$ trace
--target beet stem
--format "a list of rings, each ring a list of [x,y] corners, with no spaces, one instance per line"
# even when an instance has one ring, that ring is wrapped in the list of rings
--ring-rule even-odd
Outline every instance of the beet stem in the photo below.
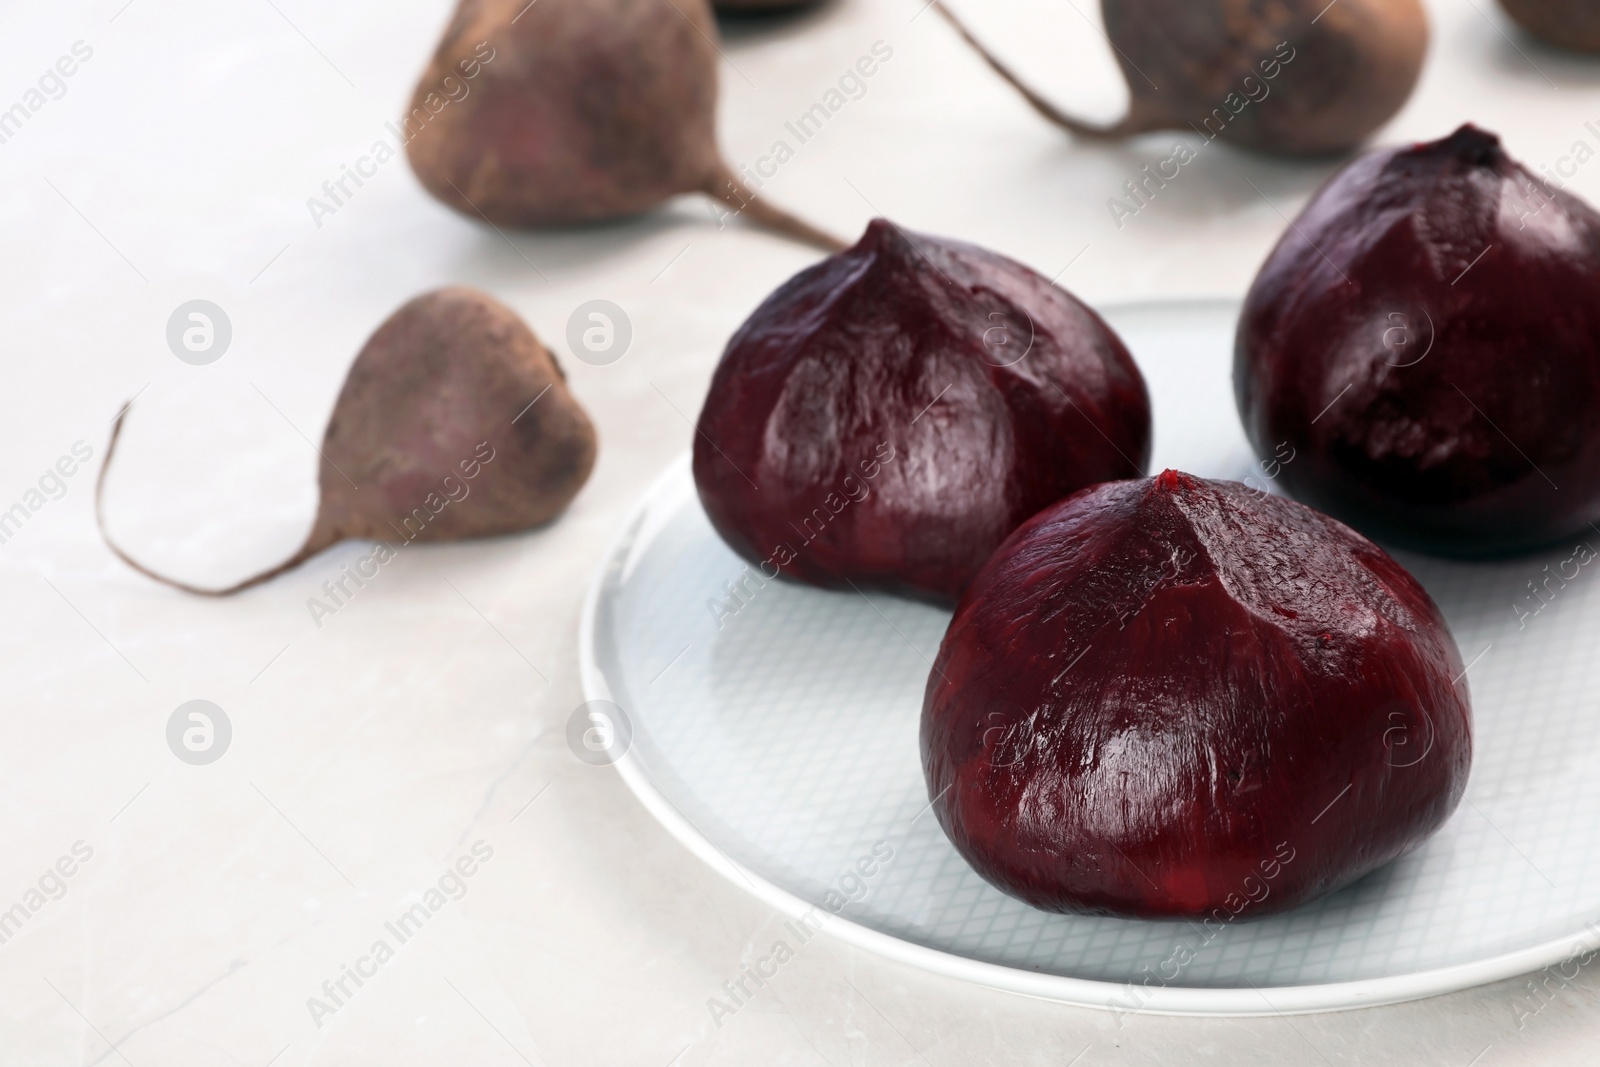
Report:
[[[730,205],[736,214],[745,216],[757,225],[833,253],[849,247],[848,243],[775,206],[752,190],[724,162],[719,161],[705,188],[707,194]]]
[[[114,420],[104,459],[97,478],[95,490],[95,512],[98,529],[106,545],[120,560],[139,573],[157,582],[195,595],[213,597],[227,596],[265,582],[299,565],[329,546],[332,542],[318,538],[318,531],[314,529],[300,549],[279,565],[228,587],[217,589],[200,588],[157,573],[132,558],[113,541],[106,524],[103,507],[103,489],[118,443],[124,419],[131,406],[132,400],[119,411]]]
[[[1113,140],[1159,128],[1147,118],[1137,116],[1132,108],[1127,116],[1110,126],[1095,125],[1076,118],[1063,112],[1025,83],[1019,75],[989,51],[941,0],[933,0],[933,6],[964,40],[997,74],[1008,83],[1044,118],[1078,136],[1090,139]]]

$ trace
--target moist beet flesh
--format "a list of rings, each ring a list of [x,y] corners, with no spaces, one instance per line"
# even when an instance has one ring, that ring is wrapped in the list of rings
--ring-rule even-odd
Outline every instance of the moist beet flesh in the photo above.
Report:
[[[1048,508],[1016,531],[977,577],[956,611],[928,680],[921,727],[923,765],[933,809],[953,844],[982,876],[1002,890],[1042,909],[1149,918],[1254,918],[1296,906],[1347,884],[1418,844],[1446,820],[1465,790],[1471,754],[1470,706],[1457,648],[1428,593],[1383,550],[1337,521],[1290,500],[1169,471],[1155,478],[1102,484]]]
[[[833,588],[877,588],[951,605],[1007,534],[1040,509],[1089,484],[1143,475],[1150,448],[1150,411],[1144,380],[1122,342],[1093,311],[1020,263],[969,244],[916,235],[876,219],[856,245],[798,274],[767,298],[730,340],[715,374],[694,438],[694,474],[702,504],[722,538],[763,573]]]
[[[1377,151],[1354,161],[1317,193],[1271,254],[1251,287],[1238,328],[1234,380],[1239,411],[1252,444],[1261,456],[1294,456],[1279,477],[1290,493],[1381,539],[1423,551],[1462,556],[1496,555],[1542,547],[1588,527],[1600,514],[1600,213],[1523,169],[1507,155],[1494,135],[1468,125],[1440,141]]]

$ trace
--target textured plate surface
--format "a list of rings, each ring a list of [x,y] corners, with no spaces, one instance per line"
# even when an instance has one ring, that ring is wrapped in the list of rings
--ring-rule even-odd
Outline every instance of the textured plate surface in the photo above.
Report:
[[[1422,847],[1347,889],[1285,916],[1215,926],[1053,915],[1034,910],[987,885],[955,852],[928,811],[916,740],[924,683],[949,615],[881,594],[840,593],[752,580],[733,598],[745,565],[718,539],[697,503],[686,456],[674,463],[639,504],[596,577],[582,623],[585,696],[616,701],[632,719],[633,741],[618,770],[653,814],[708,863],[773,906],[849,941],[930,969],[1025,993],[1121,1010],[1253,1014],[1336,1009],[1426,996],[1533,970],[1600,944],[1600,773],[1600,714],[1592,681],[1600,619],[1600,573],[1576,547],[1493,564],[1464,564],[1400,555],[1441,605],[1468,664],[1475,719],[1475,764],[1465,800],[1448,824]],[[1140,362],[1152,392],[1156,432],[1153,467],[1272,484],[1252,458],[1237,422],[1230,385],[1234,304],[1129,305],[1104,312]]]

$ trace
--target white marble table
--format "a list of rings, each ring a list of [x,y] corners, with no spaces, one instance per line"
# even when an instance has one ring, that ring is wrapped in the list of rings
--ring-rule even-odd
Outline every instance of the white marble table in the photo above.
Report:
[[[716,1026],[705,1001],[773,938],[779,918],[704,867],[651,821],[611,772],[575,760],[562,730],[579,697],[574,654],[578,604],[591,567],[631,500],[690,439],[690,426],[723,341],[766,291],[814,258],[807,250],[736,226],[719,231],[696,199],[622,226],[507,239],[427,199],[401,160],[386,163],[335,212],[314,221],[305,202],[386,134],[447,15],[447,2],[322,4],[299,0],[99,0],[75,5],[11,4],[0,15],[0,110],[22,101],[47,71],[71,67],[0,146],[1,507],[46,497],[0,548],[1,910],[22,903],[27,920],[0,945],[0,1063],[11,1064],[497,1064],[1262,1063],[1592,1063],[1600,982],[1588,971],[1534,1000],[1523,979],[1398,1007],[1289,1019],[1125,1019],[963,986],[815,938],[747,1008]],[[1093,301],[1241,293],[1290,214],[1333,166],[1269,162],[1214,147],[1120,229],[1105,204],[1127,177],[1170,153],[1171,137],[1086,148],[1043,124],[912,0],[841,0],[780,29],[732,34],[723,70],[722,136],[733,160],[749,164],[880,39],[893,56],[768,185],[771,195],[837,231],[855,233],[873,213],[1013,254]],[[107,504],[115,534],[149,563],[201,583],[245,575],[293,549],[311,518],[317,439],[349,361],[377,322],[414,293],[449,282],[480,285],[514,306],[559,352],[572,309],[599,297],[624,307],[635,331],[627,357],[608,367],[563,360],[602,437],[598,470],[561,522],[523,537],[406,552],[334,615],[313,622],[305,601],[365,548],[346,545],[266,587],[228,601],[199,600],[158,587],[114,560],[93,528],[93,483],[113,412],[137,393]],[[1600,116],[1600,66],[1509,43],[1490,0],[1433,0],[1434,49],[1419,91],[1382,139],[1438,137],[1468,118],[1498,131],[1528,164],[1556,163]],[[1063,99],[1110,116],[1121,93],[1103,42],[1070,5],[964,4],[975,25]],[[174,359],[163,334],[173,308],[198,297],[222,306],[234,327],[230,350],[205,367]],[[233,725],[228,752],[206,767],[180,762],[165,741],[168,716],[191,699],[215,701]],[[443,905],[396,936],[387,927],[474,849]],[[1600,166],[1586,166],[1570,185],[1600,200]]]

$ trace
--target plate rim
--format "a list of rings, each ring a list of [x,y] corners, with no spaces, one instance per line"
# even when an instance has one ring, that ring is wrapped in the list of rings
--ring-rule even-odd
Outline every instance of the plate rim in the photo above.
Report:
[[[1340,1011],[1405,1002],[1455,992],[1537,971],[1599,947],[1594,926],[1516,950],[1460,964],[1404,974],[1342,982],[1260,987],[1136,985],[1023,970],[920,945],[827,912],[728,858],[661,793],[630,749],[612,765],[632,793],[669,834],[714,871],[791,920],[810,913],[826,918],[820,930],[850,945],[935,974],[1030,997],[1127,1014],[1249,1017]],[[578,646],[580,677],[584,700],[613,700],[613,693],[596,654],[596,621],[609,576],[627,555],[647,517],[688,481],[692,498],[691,452],[686,451],[669,462],[628,510],[618,529],[612,534],[586,588],[579,623]],[[1199,299],[1109,304],[1105,310],[1121,311],[1224,302]],[[1146,1003],[1132,1009],[1116,1002],[1138,987],[1151,993]]]

